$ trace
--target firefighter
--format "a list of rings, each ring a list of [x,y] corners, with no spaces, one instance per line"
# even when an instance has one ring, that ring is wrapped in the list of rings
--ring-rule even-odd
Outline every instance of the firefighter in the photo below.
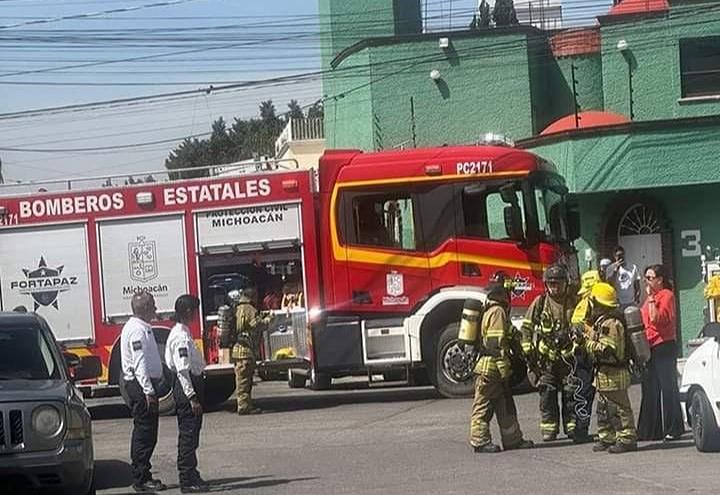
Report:
[[[195,296],[187,294],[179,296],[175,303],[175,324],[169,334],[165,349],[165,361],[169,369],[176,375],[173,389],[178,427],[177,464],[181,493],[201,493],[209,490],[209,486],[201,477],[197,469],[198,462],[196,453],[199,443],[203,414],[204,383],[202,376],[206,364],[201,351],[197,348],[188,326],[197,316],[200,300]]]
[[[477,353],[480,357],[474,369],[476,375],[474,400],[472,408],[470,431],[470,443],[476,453],[495,453],[501,450],[499,446],[492,443],[489,422],[496,415],[501,435],[503,450],[533,448],[533,442],[524,439],[517,418],[517,412],[510,387],[509,381],[512,369],[509,357],[513,328],[508,318],[510,295],[502,280],[491,282],[487,289],[487,302],[481,322],[480,330],[474,346]]]
[[[558,403],[558,391],[561,395],[563,430],[570,439],[574,436],[576,424],[573,399],[573,388],[568,379],[573,359],[574,347],[570,335],[570,321],[575,305],[575,297],[570,290],[567,270],[562,265],[552,265],[542,274],[546,292],[533,301],[528,309],[522,324],[522,349],[526,356],[529,367],[538,378],[537,385],[540,397],[541,429],[543,441],[553,441],[558,437],[561,412]]]
[[[630,375],[628,367],[628,355],[623,317],[619,310],[619,304],[615,290],[611,285],[603,282],[594,285],[591,291],[590,308],[592,327],[587,337],[580,340],[593,357],[596,371],[595,385],[598,392],[597,419],[598,427],[598,441],[592,449],[596,452],[622,453],[637,450],[637,436],[634,424],[634,418],[628,393],[630,382]]]
[[[574,443],[588,443],[594,440],[589,433],[592,406],[595,395],[595,389],[593,385],[594,368],[591,357],[582,346],[576,346],[574,352],[575,361],[571,376],[574,381],[574,407],[576,422],[576,429],[573,439]],[[591,270],[583,274],[581,278],[581,285],[578,295],[580,299],[575,307],[571,320],[574,332],[579,335],[586,333],[586,329],[592,326],[589,313],[591,288],[601,281],[599,271]]]
[[[259,315],[254,305],[256,293],[254,288],[245,288],[237,291],[232,291],[229,295],[236,304],[235,317],[236,317],[231,356],[235,368],[237,403],[237,414],[244,415],[262,413],[261,409],[252,405],[251,394],[256,361],[255,348],[259,331]]]

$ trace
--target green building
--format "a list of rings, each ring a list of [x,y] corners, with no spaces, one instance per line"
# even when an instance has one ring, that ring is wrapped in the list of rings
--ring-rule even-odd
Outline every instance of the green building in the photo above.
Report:
[[[678,297],[683,341],[696,336],[704,321],[700,257],[706,245],[720,246],[720,224],[712,215],[720,194],[720,8],[717,2],[692,0],[621,0],[592,27],[549,32],[523,26],[461,31],[423,33],[420,0],[320,0],[325,106],[325,133],[328,147],[372,150],[475,142],[483,132],[499,132],[557,164],[581,208],[583,231],[578,247],[582,268],[585,248],[606,257],[618,243],[625,247],[628,259],[641,267],[662,261],[672,272]]]

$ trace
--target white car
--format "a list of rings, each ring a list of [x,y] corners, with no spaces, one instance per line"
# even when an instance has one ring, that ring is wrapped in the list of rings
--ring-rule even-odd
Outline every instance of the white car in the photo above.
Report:
[[[683,373],[680,391],[683,412],[686,418],[687,423],[691,427],[696,448],[700,451],[705,452],[720,451],[720,323],[707,323],[703,329],[702,336],[706,339],[687,359]]]

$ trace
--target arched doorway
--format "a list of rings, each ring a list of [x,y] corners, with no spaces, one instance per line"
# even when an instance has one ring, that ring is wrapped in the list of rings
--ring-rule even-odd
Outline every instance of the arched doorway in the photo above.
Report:
[[[626,252],[626,259],[630,262],[636,264],[640,270],[651,264],[661,263],[667,267],[669,273],[673,274],[672,255],[672,229],[662,204],[651,196],[636,193],[626,194],[617,194],[609,200],[603,219],[603,227],[600,231],[598,240],[599,255],[612,258],[613,250],[617,245],[623,246]]]
[[[641,270],[651,264],[662,264],[663,260],[662,251],[662,232],[657,210],[640,201],[630,206],[622,216],[618,224],[618,244],[624,247],[627,259],[636,264]]]

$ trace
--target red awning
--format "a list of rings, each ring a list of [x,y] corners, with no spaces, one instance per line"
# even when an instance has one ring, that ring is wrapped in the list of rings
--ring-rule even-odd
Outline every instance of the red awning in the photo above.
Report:
[[[576,126],[575,114],[570,114],[559,119],[547,126],[541,133],[541,135],[546,135],[573,130],[577,128],[587,128],[623,124],[631,121],[623,115],[611,112],[599,111],[590,111],[580,112],[578,115],[578,121]]]
[[[621,2],[611,8],[608,15],[620,15],[668,11],[670,7],[668,0],[622,0]]]

